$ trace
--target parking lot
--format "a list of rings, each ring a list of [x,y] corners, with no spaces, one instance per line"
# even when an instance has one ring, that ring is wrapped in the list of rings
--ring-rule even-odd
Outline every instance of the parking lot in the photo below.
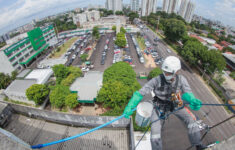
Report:
[[[108,33],[106,34],[101,36],[97,43],[96,48],[93,53],[90,59],[93,64],[94,64],[94,70],[103,71],[112,65],[114,60],[114,42],[113,37],[114,39],[115,35],[114,33]],[[145,68],[144,64],[140,63],[135,47],[131,37],[130,34],[126,34],[127,42],[128,46],[127,50],[129,51],[125,51],[125,54],[131,57],[132,61],[132,65],[137,74],[140,72],[148,72],[153,68]],[[104,52],[105,47],[107,40],[109,38],[108,49],[106,52],[106,56],[104,60],[105,60],[103,66],[102,63],[102,55]],[[124,55],[123,57],[125,58]]]

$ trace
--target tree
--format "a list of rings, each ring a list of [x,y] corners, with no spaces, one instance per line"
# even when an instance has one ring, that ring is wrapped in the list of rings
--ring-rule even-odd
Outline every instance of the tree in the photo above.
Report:
[[[60,85],[56,85],[52,90],[49,97],[50,99],[50,103],[51,101],[52,106],[54,106],[58,108],[62,108],[65,104],[65,98],[70,94],[69,87]]]
[[[62,80],[68,76],[69,72],[68,68],[63,65],[64,64],[58,64],[60,65],[55,65],[52,67],[54,74],[56,78],[56,82],[59,84],[60,84]]]
[[[129,20],[129,21],[134,22],[132,21],[136,18],[140,18],[139,17],[138,13],[134,12],[132,12],[128,14]]]
[[[123,15],[125,14],[121,11],[116,11],[115,14],[118,15]]]
[[[33,85],[29,87],[26,91],[26,95],[29,100],[33,100],[36,104],[42,104],[45,100],[49,94],[49,89],[46,85],[40,84],[33,84]]]
[[[125,34],[126,32],[126,31],[122,26],[120,29],[120,32]]]
[[[233,78],[235,81],[235,71],[234,71],[230,73],[229,76]]]
[[[115,41],[115,44],[119,46],[120,47],[125,47],[127,42],[125,36],[125,34],[120,32],[120,33],[117,34],[117,37]]]
[[[16,77],[18,74],[18,72],[17,71],[13,71],[12,73],[11,71],[11,79],[12,81],[16,79]]]
[[[175,42],[183,38],[184,35],[185,37],[186,31],[186,27],[183,21],[175,19],[169,19],[166,21],[165,28],[164,32],[168,40],[169,39],[171,41]]]
[[[116,81],[109,82],[105,83],[100,90],[97,97],[97,102],[102,103],[103,103],[103,106],[107,108],[108,107],[116,109],[123,109],[128,102],[129,97],[130,98],[128,94],[128,90],[129,90],[127,86],[125,86],[122,82]],[[120,108],[121,107],[123,108]]]
[[[92,33],[93,37],[96,37],[94,38],[98,39],[100,35],[99,32],[98,26],[94,26],[96,27],[93,27]]]
[[[156,68],[152,70],[151,70],[148,76],[148,80],[150,80],[155,77],[161,74],[162,74],[162,70],[160,68]]]
[[[115,33],[116,31],[116,26],[112,26],[112,29]]]
[[[0,48],[4,47],[6,44],[6,42],[0,42]]]
[[[77,106],[79,103],[77,99],[77,94],[73,93],[74,94],[70,94],[66,97],[65,101],[65,105],[72,109],[73,108],[77,107]]]
[[[84,62],[87,60],[88,54],[84,54],[80,55],[81,60]]]
[[[8,74],[0,73],[0,89],[4,89],[8,87],[7,86],[11,83],[11,78]]]
[[[201,55],[205,53],[206,53],[207,49],[206,47],[202,45],[199,41],[194,39],[195,38],[191,39],[191,38],[184,44],[183,48],[180,53],[184,58],[187,61],[192,65],[197,65],[199,60],[201,59]]]

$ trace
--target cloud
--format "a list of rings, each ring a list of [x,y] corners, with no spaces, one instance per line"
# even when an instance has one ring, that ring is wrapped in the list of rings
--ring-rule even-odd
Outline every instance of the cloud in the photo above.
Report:
[[[235,21],[235,0],[221,0],[223,1],[219,1],[215,3],[215,9],[216,15],[215,17],[222,21],[234,26],[235,22],[234,19]]]
[[[77,7],[84,6],[84,4],[91,1],[92,0],[17,0],[16,2],[8,6],[3,7],[1,8],[0,19],[0,32],[2,32],[8,28],[8,26],[15,26],[21,22],[23,23],[25,18],[30,18],[31,15],[33,17],[32,13],[33,14],[37,15],[35,16],[40,16],[43,12],[46,16],[45,12],[55,12],[59,10],[64,10],[64,11],[69,8],[73,8]],[[29,22],[25,22],[24,24],[28,23]],[[47,14],[50,15],[52,14]]]

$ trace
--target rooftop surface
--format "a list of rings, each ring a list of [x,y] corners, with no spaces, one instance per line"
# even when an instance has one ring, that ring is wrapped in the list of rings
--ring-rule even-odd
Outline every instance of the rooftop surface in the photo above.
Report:
[[[103,75],[103,73],[98,71],[90,71],[86,73],[84,77],[77,78],[73,84],[71,85],[70,90],[73,91],[78,91],[79,99],[80,100],[92,100],[97,96],[97,92],[98,92],[102,85]]]
[[[222,53],[225,57],[234,63],[235,63],[235,54],[230,54]]]
[[[24,116],[18,114],[14,114],[11,119],[11,123],[4,129],[12,133],[27,143],[31,145],[41,144],[50,142],[71,136],[87,131],[89,128],[78,127],[74,127],[53,123],[42,120],[34,119]],[[104,128],[78,138],[62,143],[54,145],[44,148],[45,149],[58,150],[56,149],[65,150],[128,150],[130,141],[129,140],[129,130],[125,128]]]
[[[26,79],[35,79],[37,82],[37,84],[44,84],[53,73],[52,69],[36,69],[34,70],[28,74],[25,78]]]
[[[26,91],[31,85],[36,84],[36,80],[14,80],[7,88],[5,91],[5,93],[12,94],[10,93],[14,93],[18,95],[19,96],[25,96],[23,97],[27,96],[25,94]]]
[[[30,69],[25,69],[17,75],[17,78],[23,78],[32,70]]]

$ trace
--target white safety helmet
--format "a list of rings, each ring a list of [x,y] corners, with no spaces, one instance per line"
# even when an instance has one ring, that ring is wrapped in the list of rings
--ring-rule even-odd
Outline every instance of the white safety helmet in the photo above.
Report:
[[[170,81],[174,76],[177,71],[181,69],[181,64],[179,58],[178,58],[174,56],[168,56],[163,62],[161,69],[164,71],[163,73],[167,81]],[[164,72],[172,73],[172,75],[170,76],[166,76]]]

